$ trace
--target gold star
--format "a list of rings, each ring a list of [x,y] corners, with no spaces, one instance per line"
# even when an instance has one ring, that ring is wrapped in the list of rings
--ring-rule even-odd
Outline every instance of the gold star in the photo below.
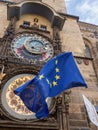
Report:
[[[61,76],[57,75],[55,76],[56,80],[60,79],[60,77]]]
[[[58,68],[54,69],[57,71],[55,72],[59,72],[59,69]]]
[[[42,75],[39,75],[39,80],[43,79],[44,77],[43,73]]]
[[[57,61],[56,59],[55,64],[58,64],[58,60]]]
[[[57,86],[57,82],[55,81],[53,81],[53,86]]]

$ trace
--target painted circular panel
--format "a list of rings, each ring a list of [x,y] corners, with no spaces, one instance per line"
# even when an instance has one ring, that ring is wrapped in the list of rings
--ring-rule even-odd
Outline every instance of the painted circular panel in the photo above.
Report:
[[[2,91],[1,94],[1,102],[3,106],[7,113],[10,113],[7,115],[10,115],[15,118],[19,119],[24,120],[36,119],[35,115],[36,114],[32,112],[27,108],[19,97],[20,96],[18,96],[14,94],[14,90],[29,80],[35,77],[35,75],[29,74],[20,74],[18,75],[17,75],[13,77],[9,80],[8,80],[4,86]],[[47,102],[49,108],[51,105],[52,100],[51,98],[47,98],[46,102]]]
[[[13,91],[17,88],[23,84],[27,81],[34,77],[34,75],[28,74],[19,74],[21,75],[17,75],[12,78],[6,82],[6,83],[2,91],[1,98],[1,99],[3,106],[8,113],[12,116],[19,119],[34,119],[35,117],[34,115],[36,114],[32,112],[27,109],[22,101],[19,97],[20,96],[15,95]]]
[[[44,62],[48,60],[53,57],[54,51],[53,52],[53,47],[49,40],[48,40],[44,37],[34,33],[35,34],[25,33],[23,34],[17,35],[13,40],[11,46],[12,51],[15,56],[19,58],[21,58],[27,60],[32,63],[35,63],[39,61],[42,62]]]

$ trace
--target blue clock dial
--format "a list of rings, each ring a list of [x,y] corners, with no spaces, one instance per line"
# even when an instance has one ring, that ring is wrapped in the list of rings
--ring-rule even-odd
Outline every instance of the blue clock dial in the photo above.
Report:
[[[13,40],[11,46],[13,54],[17,57],[20,58],[28,60],[30,62],[36,63],[37,62],[44,62],[48,60],[53,57],[54,52],[53,49],[52,45],[49,40],[44,37],[34,33],[35,34],[25,33],[23,34],[17,35]]]

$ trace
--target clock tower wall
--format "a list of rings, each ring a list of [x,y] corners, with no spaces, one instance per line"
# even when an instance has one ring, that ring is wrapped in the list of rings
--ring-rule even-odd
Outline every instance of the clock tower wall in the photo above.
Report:
[[[9,23],[9,21],[7,19],[7,7],[5,3],[0,2],[0,38],[2,38],[7,27]]]
[[[63,29],[61,33],[62,47],[62,51],[65,52],[63,51],[69,52],[69,51],[73,52],[75,56],[84,56],[84,52],[85,48],[84,42],[81,34],[77,20],[77,18],[71,17],[70,19],[70,15],[69,17],[66,17],[66,19]]]
[[[65,2],[64,0],[43,0],[41,1],[49,5],[57,11],[57,12],[66,13],[66,9]]]
[[[51,6],[53,8],[58,12],[66,13],[66,7],[65,0],[34,0],[36,1],[42,1],[42,2],[47,4]],[[23,1],[25,0],[10,0],[10,1],[18,3]],[[32,0],[32,1],[33,1],[33,0]]]
[[[41,16],[32,14],[33,15],[27,14],[23,15],[22,15],[18,21],[16,23],[16,30],[19,31],[19,27],[25,23],[29,23],[29,27],[33,30],[33,27],[36,26],[37,26],[37,28],[41,30],[41,29],[44,30],[44,29],[47,30],[52,36],[52,31],[51,24],[47,19]]]

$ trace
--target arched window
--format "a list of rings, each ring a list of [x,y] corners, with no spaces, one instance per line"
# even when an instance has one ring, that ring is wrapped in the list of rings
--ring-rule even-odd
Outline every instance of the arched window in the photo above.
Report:
[[[86,57],[91,58],[92,58],[90,49],[88,45],[86,44],[85,43],[86,51]]]

